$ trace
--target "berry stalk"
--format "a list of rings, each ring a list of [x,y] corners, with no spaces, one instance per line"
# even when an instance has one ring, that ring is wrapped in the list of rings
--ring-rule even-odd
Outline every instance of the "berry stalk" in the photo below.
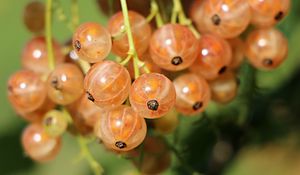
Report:
[[[49,67],[52,71],[53,70],[55,66],[55,62],[53,54],[52,37],[52,0],[47,0],[46,7],[46,13],[45,17],[46,25],[46,40],[48,56]]]

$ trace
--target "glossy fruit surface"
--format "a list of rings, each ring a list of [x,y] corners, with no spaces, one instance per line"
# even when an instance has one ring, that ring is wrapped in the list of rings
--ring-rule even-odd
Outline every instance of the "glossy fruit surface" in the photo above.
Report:
[[[147,51],[151,34],[151,28],[144,17],[138,13],[133,11],[129,11],[128,14],[129,19],[131,27],[131,30],[133,37],[135,48],[138,55],[142,55],[143,54]],[[122,32],[125,28],[123,15],[121,11],[120,11],[110,18],[110,19],[108,23],[108,29],[113,37],[113,44],[112,49],[113,53],[121,57],[126,57],[128,53],[129,49],[128,37],[126,32]]]
[[[251,10],[246,0],[207,0],[202,3],[194,4],[199,6],[198,7],[194,7],[191,14],[192,18],[196,25],[199,31],[203,33],[210,33],[218,35],[223,38],[232,38],[236,37],[242,33],[246,29],[250,22],[251,18]]]
[[[23,49],[21,58],[23,68],[28,69],[40,74],[47,74],[50,72],[46,42],[45,37],[40,36],[32,38],[29,42],[28,41]],[[65,59],[62,52],[62,48],[60,44],[53,39],[52,42],[53,49],[55,61],[55,64],[58,65],[63,63]]]
[[[177,127],[179,123],[178,114],[178,112],[174,109],[176,108],[172,108],[167,114],[162,117],[158,119],[153,120],[154,128],[159,132],[163,134],[169,134],[173,132]]]
[[[192,32],[186,27],[182,25],[176,24],[167,24],[158,29],[152,36],[150,43],[150,50],[151,56],[155,64],[156,64],[162,68],[167,70],[174,71],[182,70],[190,66],[195,60],[197,56],[199,51],[198,42],[196,38]]]
[[[84,80],[83,74],[79,68],[75,65],[70,63],[66,63],[58,66],[55,69],[49,76],[47,82],[47,87],[48,95],[50,99],[58,104],[65,105],[69,104],[80,98],[84,91],[83,86],[83,78]]]
[[[47,96],[46,93],[46,88],[45,83],[41,81],[39,76],[33,72],[28,70],[22,70],[15,73],[9,78],[7,86],[9,100],[12,105],[18,113],[26,113],[31,112],[39,108],[43,103]]]
[[[161,74],[155,73],[148,74],[144,74],[134,81],[131,88],[129,97],[132,107],[135,111],[139,113],[139,115],[145,118],[150,118],[150,119],[162,117],[163,115],[167,114],[169,110],[173,107],[175,102],[176,96],[174,85],[172,83],[168,78]]]
[[[196,74],[188,73],[189,74],[184,74],[180,76],[173,81],[176,91],[176,105],[175,103],[176,110],[183,114],[190,115],[196,114],[204,111],[210,101],[211,95],[210,89],[206,80]]]
[[[28,156],[34,160],[40,162],[44,162],[52,160],[56,157],[60,150],[61,146],[61,139],[59,138],[52,138],[47,135],[44,131],[42,126],[38,124],[31,124],[23,131],[22,138],[22,144],[25,151]]]
[[[238,90],[238,80],[235,75],[235,74],[231,72],[227,72],[219,77],[217,79],[210,82],[210,86],[212,94],[212,99],[217,102],[222,103],[227,103],[231,101],[236,97]]]
[[[28,3],[25,8],[23,14],[23,19],[24,23],[28,30],[34,33],[39,33],[43,31],[45,26],[45,16],[44,18],[45,10],[45,5],[41,2],[37,1],[33,1],[29,3]]]
[[[288,44],[287,40],[283,35],[281,32],[276,29],[272,28],[268,29],[258,29],[251,32],[248,37],[246,43],[246,53],[249,60],[251,64],[255,67],[259,69],[267,70],[271,70],[276,68],[281,65],[282,62],[287,58],[288,50]]]
[[[84,81],[84,86],[87,93],[89,95],[88,98],[100,107],[113,107],[121,105],[125,101],[128,96],[131,83],[131,79],[129,73],[126,68],[119,64],[112,61],[104,61],[93,65],[87,74]]]
[[[130,107],[122,105],[111,110],[106,112],[100,119],[100,125],[95,127],[99,127],[101,134],[101,138],[105,145],[110,148],[117,151],[127,151],[131,150],[141,144],[145,137],[146,136],[147,128],[145,120],[140,116]]]
[[[50,110],[52,111],[47,112],[44,117],[43,120],[43,126],[44,130],[47,134],[48,135],[52,137],[57,137],[61,135],[66,131],[68,124],[67,119],[62,111],[54,110]]]
[[[92,22],[88,22],[88,23],[81,24],[76,30],[73,36],[73,47],[76,52],[80,58],[91,63],[99,62],[106,58],[110,52],[111,50],[112,43],[111,38],[111,36],[107,29],[97,23]]]
[[[230,46],[227,41],[219,37],[211,35],[202,35],[200,41],[200,49],[198,53],[198,57],[194,63],[190,68],[191,71],[202,76],[203,77],[208,80],[211,80],[217,78],[217,77],[225,72],[230,64],[232,60],[232,52]]]
[[[288,12],[290,8],[290,0],[248,0],[248,2],[251,8],[252,12],[252,18],[251,23],[259,27],[269,27],[273,26],[283,19],[288,13]]]

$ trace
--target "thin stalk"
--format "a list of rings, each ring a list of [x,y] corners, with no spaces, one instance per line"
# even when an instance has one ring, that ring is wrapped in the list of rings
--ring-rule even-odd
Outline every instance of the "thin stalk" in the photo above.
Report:
[[[46,5],[45,24],[46,22],[46,41],[47,49],[48,59],[49,69],[52,70],[54,69],[55,65],[55,61],[53,53],[52,38],[52,0],[47,0]]]

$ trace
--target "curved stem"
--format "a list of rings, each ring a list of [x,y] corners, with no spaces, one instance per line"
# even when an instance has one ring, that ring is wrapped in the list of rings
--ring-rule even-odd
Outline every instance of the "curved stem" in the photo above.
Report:
[[[46,25],[46,44],[47,46],[48,62],[50,70],[53,70],[55,66],[55,60],[53,54],[52,37],[52,0],[47,0],[46,7],[45,21]]]

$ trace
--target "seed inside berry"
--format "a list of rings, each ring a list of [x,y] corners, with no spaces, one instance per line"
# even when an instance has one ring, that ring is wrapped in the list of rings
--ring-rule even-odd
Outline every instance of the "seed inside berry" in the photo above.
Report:
[[[211,19],[214,25],[216,25],[216,26],[220,25],[221,21],[221,17],[220,19],[219,15],[215,14],[216,15],[213,15]]]
[[[147,102],[147,106],[149,110],[153,110],[154,111],[158,110],[159,104],[156,100],[151,100]]]
[[[172,64],[178,66],[176,65],[180,65],[183,61],[181,57],[179,56],[177,56],[173,58],[171,62]]]
[[[127,147],[126,143],[125,143],[121,141],[117,141],[115,144],[116,147],[120,149],[126,148]]]
[[[227,69],[226,65],[225,67],[224,65],[219,71],[218,73],[221,74],[225,73],[225,72]]]
[[[263,65],[268,66],[272,66],[273,64],[273,63],[272,59],[264,59],[263,61]]]
[[[74,44],[74,48],[75,47],[77,51],[80,51],[81,47],[81,44],[77,39]]]
[[[203,106],[203,102],[197,102],[193,105],[193,109],[196,111],[202,107]]]
[[[88,99],[93,102],[95,101],[95,100],[92,95],[88,92],[86,92],[88,96]]]
[[[283,18],[284,14],[281,10],[280,12],[277,13],[274,19],[277,21],[279,21]]]

